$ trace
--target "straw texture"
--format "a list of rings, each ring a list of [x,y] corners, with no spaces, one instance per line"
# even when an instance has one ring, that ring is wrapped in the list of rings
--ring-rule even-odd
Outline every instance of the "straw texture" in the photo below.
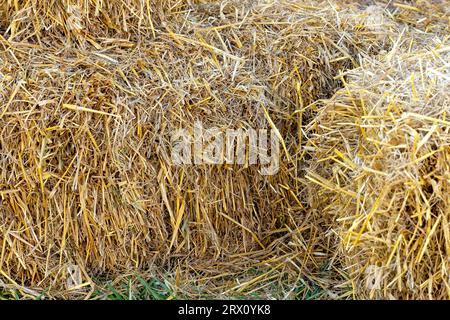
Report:
[[[319,288],[326,298],[368,297],[407,298],[444,298],[449,296],[448,175],[448,44],[445,5],[421,2],[390,6],[349,1],[345,3],[309,1],[35,1],[0,0],[0,288],[19,291],[26,299],[39,296],[44,289],[47,297],[90,298],[98,286],[98,278],[121,279],[129,276],[158,274],[169,278],[174,292],[197,298],[199,292],[226,296],[262,292],[268,297],[293,298],[298,287]],[[192,130],[197,120],[207,129],[275,129],[281,138],[281,161],[277,175],[263,176],[260,167],[234,164],[175,166],[171,159],[171,134],[178,129]],[[381,275],[381,289],[367,290],[368,266]],[[417,14],[425,15],[430,21],[411,24]]]

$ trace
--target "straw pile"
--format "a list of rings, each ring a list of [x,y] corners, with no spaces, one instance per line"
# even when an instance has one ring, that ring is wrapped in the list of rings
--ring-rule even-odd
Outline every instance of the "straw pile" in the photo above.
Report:
[[[370,195],[352,199],[362,179],[347,171],[329,172],[327,165],[342,122],[331,120],[346,113],[333,111],[334,103],[327,104],[313,123],[318,130],[313,139],[325,139],[313,147],[303,126],[313,120],[322,99],[329,98],[342,84],[346,70],[358,68],[363,60],[390,50],[399,34],[399,23],[382,7],[352,3],[344,5],[303,1],[71,1],[0,1],[0,129],[0,288],[17,290],[25,297],[37,296],[44,289],[49,297],[91,297],[98,278],[113,279],[135,274],[157,273],[174,274],[173,289],[192,295],[199,287],[204,292],[232,294],[265,290],[268,297],[275,294],[268,289],[276,282],[280,297],[290,297],[297,285],[320,287],[327,296],[347,295],[339,264],[348,262],[336,234],[346,233],[347,224],[334,225],[339,213],[349,224],[354,213],[344,204],[346,194],[357,209],[370,205]],[[259,166],[219,165],[174,166],[170,158],[171,134],[178,129],[192,130],[195,121],[201,121],[205,129],[275,129],[283,139],[279,173],[270,177],[261,175]],[[430,235],[427,245],[413,249],[437,258],[438,249],[430,246],[431,237],[441,237],[435,245],[442,245],[444,218],[432,211],[414,235],[420,239]],[[329,187],[314,192],[335,205],[334,210],[322,205],[313,192],[319,175],[331,182],[349,173],[345,194],[332,192]],[[417,160],[425,154],[430,142],[445,138],[443,117],[427,113],[427,117],[413,120],[438,125],[417,151]],[[359,131],[354,126],[342,128],[349,142],[340,152],[353,152]],[[424,265],[421,276],[433,271],[431,286],[440,283],[435,269]],[[341,92],[330,101],[353,99],[353,88],[346,87],[348,98]],[[363,264],[371,248],[362,246],[359,262]],[[355,86],[370,81],[355,71]],[[310,173],[304,178],[309,162],[321,159]],[[402,76],[402,70],[391,61],[393,75]],[[412,101],[418,104],[423,98],[418,88]],[[371,181],[374,193],[383,180]],[[442,176],[436,186],[445,195]],[[391,177],[388,167],[375,169]],[[432,157],[440,157],[445,150],[438,149]],[[437,63],[434,71],[446,74]],[[356,242],[366,244],[366,234]],[[445,94],[439,90],[439,99],[445,100]],[[397,224],[388,236],[394,238]],[[377,248],[382,262],[383,247]],[[398,254],[392,258],[409,261]],[[379,229],[386,231],[385,219]],[[393,86],[393,95],[401,90]],[[373,103],[376,94],[368,94]]]
[[[447,35],[450,30],[450,9],[447,1],[443,0],[416,0],[412,1],[396,2],[389,3],[393,18],[397,21],[409,26],[411,26],[421,31],[429,33]]]
[[[325,103],[311,127],[316,129],[314,137],[310,142],[314,149],[316,161],[306,178],[320,186],[315,204],[321,207],[323,214],[332,216],[334,228],[341,238],[340,246],[343,268],[349,270],[352,288],[357,297],[377,298],[432,299],[448,299],[450,295],[450,161],[450,142],[448,114],[450,106],[450,48],[448,39],[427,39],[426,46],[417,34],[418,44],[410,42],[412,38],[398,39],[398,43],[392,51],[375,59],[365,60],[359,68],[348,72],[343,80],[345,86]]]

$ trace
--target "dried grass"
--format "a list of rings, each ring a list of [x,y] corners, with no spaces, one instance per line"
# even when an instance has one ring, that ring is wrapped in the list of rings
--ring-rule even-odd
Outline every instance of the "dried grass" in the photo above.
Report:
[[[449,54],[450,48],[448,39],[427,39],[425,47],[418,35],[412,44],[411,38],[399,39],[395,48],[385,55],[364,61],[360,68],[348,72],[344,81],[344,88],[338,91],[334,97],[326,102],[311,127],[316,129],[314,136],[310,141],[316,161],[306,178],[320,187],[315,199],[324,214],[332,216],[334,228],[341,238],[340,248],[343,267],[349,271],[355,297],[410,299],[449,299],[450,295],[450,227],[449,168],[450,142],[448,114],[449,108],[450,77]]]
[[[298,283],[315,283],[331,297],[346,297],[344,274],[338,263],[359,262],[363,265],[371,248],[378,248],[381,262],[386,248],[363,246],[357,260],[347,259],[335,234],[344,232],[349,225],[339,223],[337,230],[333,219],[339,214],[347,218],[355,215],[346,204],[360,191],[355,186],[364,179],[379,178],[373,171],[362,171],[367,175],[352,181],[353,174],[337,195],[327,186],[313,194],[308,186],[316,186],[312,172],[304,179],[311,157],[329,176],[322,177],[338,187],[343,173],[339,170],[331,175],[325,162],[335,143],[352,142],[339,152],[354,152],[354,143],[359,131],[331,120],[355,111],[350,120],[360,119],[356,106],[335,113],[332,101],[322,110],[314,124],[332,131],[311,139],[303,127],[315,117],[321,99],[329,98],[341,84],[341,74],[358,67],[364,59],[375,65],[351,85],[366,84],[366,77],[388,68],[369,57],[384,54],[395,46],[401,28],[388,10],[354,4],[338,4],[297,1],[103,1],[9,1],[0,1],[0,13],[8,22],[1,25],[0,48],[0,154],[0,287],[19,290],[26,298],[38,295],[44,288],[50,297],[90,297],[96,287],[95,279],[101,276],[115,278],[134,273],[161,272],[174,274],[174,287],[193,295],[192,285],[214,294],[247,294],[275,283],[284,288],[282,297],[289,297]],[[205,126],[238,129],[278,127],[286,151],[277,176],[261,176],[257,168],[234,165],[175,167],[170,160],[170,133],[179,128],[191,129],[195,120],[201,120]],[[432,213],[415,236],[424,241],[423,231],[433,239],[442,240],[445,220],[437,213]],[[441,282],[437,275],[438,248],[423,246],[410,251],[424,250],[424,257],[433,256],[436,262],[422,266],[421,276],[433,272],[432,282],[418,282],[433,286]],[[410,112],[431,117],[412,120],[422,125],[435,124],[440,131],[445,124],[431,119],[443,119],[439,112],[423,114],[412,104]],[[69,4],[77,4],[81,15],[81,28],[70,19]],[[431,135],[418,151],[418,159],[428,151],[429,142],[438,138]],[[391,72],[401,77],[392,52]],[[341,93],[331,100],[353,99],[352,87],[348,97]],[[322,208],[317,195],[336,206]],[[387,81],[374,76],[370,86]],[[423,297],[424,288],[408,297]],[[444,195],[444,179],[436,187]],[[439,149],[432,157],[440,157],[446,149]],[[321,146],[314,145],[314,139],[325,139]],[[448,97],[439,90],[439,97],[448,103]],[[252,277],[249,271],[255,269],[262,273]],[[384,180],[376,180],[373,185],[382,185]],[[443,250],[442,241],[433,244]],[[437,63],[435,72],[444,72]],[[356,271],[354,282],[361,278]],[[423,132],[413,125],[420,136]]]
[[[400,22],[413,27],[424,32],[444,35],[448,35],[450,28],[450,9],[447,1],[443,0],[416,0],[412,1],[391,2],[392,14],[395,19]]]

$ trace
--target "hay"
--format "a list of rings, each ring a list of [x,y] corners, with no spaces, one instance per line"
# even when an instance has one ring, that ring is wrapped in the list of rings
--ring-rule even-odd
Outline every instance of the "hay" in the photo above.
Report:
[[[450,246],[449,221],[450,217],[449,176],[450,137],[448,120],[450,79],[448,39],[426,39],[426,50],[418,34],[399,41],[398,46],[386,54],[363,62],[361,67],[348,73],[344,81],[345,87],[326,103],[311,126],[317,129],[311,142],[314,147],[316,163],[312,165],[308,179],[320,186],[315,203],[321,207],[324,213],[333,217],[334,228],[341,238],[339,249],[342,255],[343,268],[349,270],[354,296],[367,298],[448,299],[450,295]],[[413,38],[419,43],[410,43]]]
[[[444,36],[448,34],[450,30],[450,22],[448,2],[440,0],[416,0],[414,1],[395,2],[391,3],[392,14],[395,19],[400,22],[413,27],[424,32],[444,35]]]
[[[335,264],[343,258],[335,249],[339,241],[333,223],[307,187],[316,183],[304,178],[311,156],[321,159],[321,152],[312,147],[304,127],[314,118],[322,100],[330,97],[341,86],[342,74],[359,66],[364,59],[383,54],[394,46],[401,28],[388,9],[360,4],[300,1],[51,1],[8,1],[0,1],[1,30],[0,43],[0,154],[0,287],[17,290],[26,298],[36,296],[44,290],[49,297],[90,297],[97,287],[97,278],[120,279],[137,273],[173,275],[174,290],[196,298],[197,287],[205,293],[230,295],[263,291],[272,296],[268,288],[275,283],[281,288],[279,298],[291,297],[296,285],[320,287],[328,298],[348,296],[342,270]],[[276,128],[282,139],[282,156],[279,172],[272,176],[261,175],[259,166],[219,165],[174,166],[170,158],[171,134],[179,128],[192,130],[196,120],[205,126],[226,129]],[[348,187],[345,192],[352,195],[358,192]],[[323,201],[335,196],[328,192]]]

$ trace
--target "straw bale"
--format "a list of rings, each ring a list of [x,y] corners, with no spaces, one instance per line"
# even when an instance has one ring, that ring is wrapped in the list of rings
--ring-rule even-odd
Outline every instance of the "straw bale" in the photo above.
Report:
[[[310,126],[314,136],[309,142],[314,150],[314,160],[306,177],[311,183],[314,198],[311,202],[330,218],[333,229],[340,238],[339,253],[343,269],[349,272],[349,284],[352,288],[354,296],[367,298],[448,299],[450,295],[450,246],[449,221],[450,217],[449,178],[450,137],[448,115],[450,108],[450,68],[449,64],[450,50],[448,39],[436,38],[420,39],[420,35],[410,35],[397,43],[390,52],[363,61],[360,67],[345,74],[344,87],[326,102]],[[411,43],[412,39],[419,39],[417,44]]]
[[[321,107],[321,101],[330,97],[342,84],[347,70],[358,68],[364,60],[375,64],[356,78],[370,79],[385,62],[396,77],[401,75],[395,53],[388,62],[370,59],[401,46],[395,41],[403,28],[387,8],[350,3],[306,1],[151,1],[135,0],[107,1],[22,1],[0,0],[0,206],[0,288],[17,290],[26,297],[38,296],[44,289],[49,297],[90,297],[99,278],[118,279],[134,274],[161,273],[174,276],[176,287],[192,295],[191,284],[210,293],[234,294],[254,291],[276,283],[287,288],[280,293],[289,298],[299,281],[308,287],[312,282],[330,297],[345,296],[345,287],[341,286],[343,273],[334,262],[348,261],[336,250],[345,224],[336,229],[331,220],[337,212],[321,211],[317,195],[336,203],[335,194],[322,188],[315,195],[308,186],[317,184],[304,177],[309,165],[327,153],[342,122],[325,122],[333,131],[322,136],[324,149],[315,148],[305,127],[319,113],[318,124],[331,106]],[[261,175],[261,166],[215,165],[175,166],[170,156],[172,133],[178,129],[192,130],[197,120],[207,129],[276,129],[283,141],[279,172],[272,176]],[[446,75],[437,59],[424,54],[423,70]],[[430,118],[412,119],[413,123],[432,123],[441,113],[426,113]],[[416,153],[420,158],[436,138],[433,134]],[[441,227],[436,227],[429,237],[443,237]],[[445,140],[441,122],[434,133]],[[350,127],[342,130],[354,144]],[[424,99],[416,84],[418,104]],[[434,213],[430,221],[445,222]],[[394,83],[390,77],[375,83]],[[426,245],[423,254],[436,253]],[[353,108],[332,115],[338,118]],[[344,196],[356,193],[349,186]],[[439,91],[436,99],[445,99],[445,94]],[[438,148],[433,158],[445,151]],[[361,180],[347,181],[351,186]],[[428,60],[437,64],[428,68]],[[252,277],[254,269],[262,273]],[[393,86],[393,92],[404,98]]]

